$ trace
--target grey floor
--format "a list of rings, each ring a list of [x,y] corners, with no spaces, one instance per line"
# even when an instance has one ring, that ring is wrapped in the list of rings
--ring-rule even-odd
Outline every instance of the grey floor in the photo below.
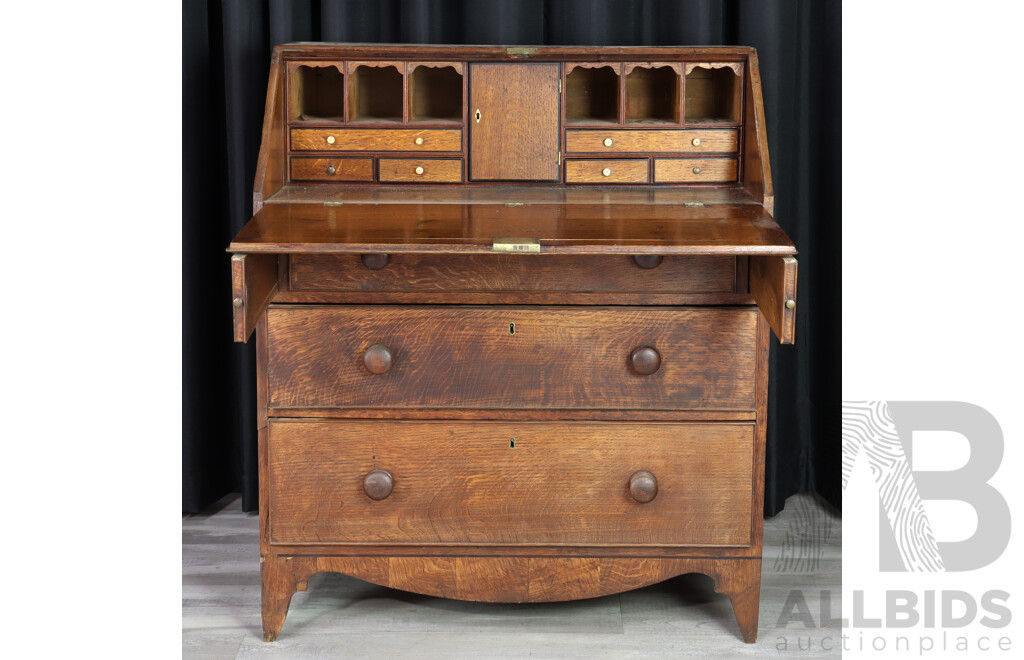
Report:
[[[238,497],[224,499],[207,514],[183,518],[183,658],[357,658],[361,657],[468,658],[678,657],[694,655],[725,658],[791,656],[803,658],[840,657],[840,629],[822,619],[838,619],[841,599],[841,520],[829,506],[808,494],[790,497],[784,512],[766,521],[758,643],[743,644],[727,597],[714,593],[710,579],[700,575],[683,576],[631,592],[571,603],[506,605],[459,602],[394,591],[339,574],[321,574],[310,579],[308,590],[294,595],[279,640],[263,643],[260,618],[260,584],[256,514],[243,514]]]

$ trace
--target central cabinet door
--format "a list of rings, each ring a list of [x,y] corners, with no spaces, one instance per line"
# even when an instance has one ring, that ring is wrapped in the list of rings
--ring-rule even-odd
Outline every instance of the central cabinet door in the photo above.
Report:
[[[471,64],[470,72],[470,179],[478,181],[518,180],[559,181],[559,85],[560,69],[558,64]]]

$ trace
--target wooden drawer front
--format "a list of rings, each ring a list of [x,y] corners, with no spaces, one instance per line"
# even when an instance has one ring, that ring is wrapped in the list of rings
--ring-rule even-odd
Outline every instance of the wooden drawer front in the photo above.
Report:
[[[732,182],[737,180],[737,159],[655,159],[655,170],[654,178],[656,183],[689,182]]]
[[[738,148],[738,131],[734,129],[725,130],[567,130],[566,135],[566,153],[667,153],[736,152]]]
[[[566,163],[566,183],[647,183],[649,179],[648,173],[649,167],[647,160],[579,160],[568,159]]]
[[[379,182],[452,182],[457,183],[462,181],[462,159],[417,159],[381,158],[379,162]]]
[[[271,420],[269,442],[271,543],[439,544],[570,544],[744,546],[751,542],[753,424],[552,422],[342,421]],[[629,488],[631,476],[644,469],[657,479],[657,495],[644,504],[634,499]],[[373,469],[386,470],[394,482],[385,499],[373,500],[364,491],[364,479]]]
[[[655,268],[640,268],[631,256],[619,255],[578,257],[570,255],[504,255],[500,254],[466,255],[394,254],[389,256],[386,266],[376,270],[368,269],[358,254],[294,254],[289,258],[289,289],[296,291],[455,292],[518,291],[549,292],[723,293],[735,291],[735,258],[728,256],[665,256]]]
[[[295,181],[372,181],[373,175],[372,158],[301,158],[290,158],[291,174],[291,179]]]
[[[756,308],[516,307],[454,307],[279,306],[268,309],[268,356],[270,408],[459,408],[650,409],[673,410],[710,409],[751,410],[754,404]],[[660,368],[649,375],[639,375],[630,364],[631,352],[647,345],[660,353]],[[391,355],[389,370],[372,374],[367,366],[367,350],[381,344]],[[381,355],[379,345],[371,354]]]
[[[292,128],[291,133],[291,149],[297,151],[307,150],[314,151],[391,151],[414,152],[439,152],[462,151],[461,129],[358,129],[342,128],[334,129]]]

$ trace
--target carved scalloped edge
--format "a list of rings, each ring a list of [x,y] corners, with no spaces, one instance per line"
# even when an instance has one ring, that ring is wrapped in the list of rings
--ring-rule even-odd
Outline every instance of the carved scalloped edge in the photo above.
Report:
[[[737,77],[742,77],[743,69],[743,62],[687,62],[684,68],[684,76],[689,74],[696,68],[714,69],[725,68],[731,69]]]
[[[494,557],[261,557],[264,641],[273,641],[281,630],[293,593],[306,590],[309,577],[319,572],[338,572],[379,585],[426,595],[478,602],[550,602],[583,599],[619,593],[656,583],[686,573],[704,573],[712,578],[716,592],[730,596],[743,641],[750,643],[756,639],[759,601],[761,559],[747,558]]]

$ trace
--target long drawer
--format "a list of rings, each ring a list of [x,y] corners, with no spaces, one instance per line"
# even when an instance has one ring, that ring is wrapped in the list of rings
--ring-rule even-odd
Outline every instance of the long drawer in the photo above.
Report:
[[[659,130],[583,129],[583,130],[566,130],[566,153],[618,153],[735,152],[738,148],[738,131],[734,129],[682,130],[677,129]]]
[[[271,542],[282,544],[473,544],[664,545],[739,546],[751,543],[752,472],[754,431],[753,424],[552,422],[447,422],[271,420],[269,438],[269,479]]]
[[[750,410],[754,405],[756,310],[752,307],[725,308],[593,307],[488,307],[302,306],[274,305],[267,310],[269,401],[270,408],[430,408],[545,409]]]
[[[295,291],[363,291],[386,292],[499,291],[562,292],[711,293],[734,292],[736,284],[736,264],[733,256],[683,255],[635,258],[627,255],[602,255],[582,257],[571,255],[514,255],[492,254],[462,256],[400,253],[389,255],[326,254],[295,254],[289,258],[289,288]]]
[[[458,129],[364,129],[342,128],[293,128],[290,133],[291,149],[295,151],[387,151],[410,152],[453,152],[462,150],[462,131]]]

